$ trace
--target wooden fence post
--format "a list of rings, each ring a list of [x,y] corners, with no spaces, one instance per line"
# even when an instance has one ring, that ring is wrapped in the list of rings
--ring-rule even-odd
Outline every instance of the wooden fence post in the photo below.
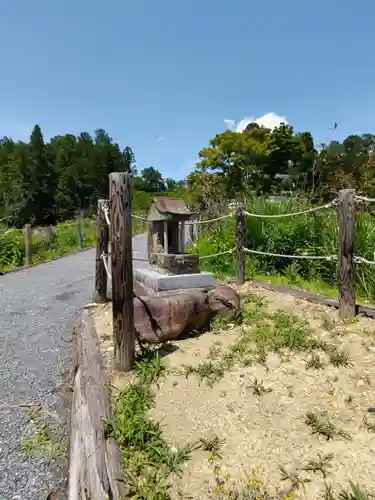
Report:
[[[131,202],[131,174],[125,173],[111,173],[109,177],[111,236],[111,253],[112,287],[113,327],[115,350],[114,348],[115,368],[120,371],[127,371],[131,369],[135,358],[135,341],[133,291],[132,233]]]
[[[25,224],[25,266],[29,266],[31,263],[31,224]]]
[[[102,258],[102,254],[108,254],[109,236],[109,227],[106,221],[103,209],[104,206],[109,206],[109,200],[99,198],[97,206],[97,231],[96,254],[95,292],[95,302],[105,302],[107,299],[107,274],[104,263]]]
[[[245,219],[243,211],[242,205],[238,205],[236,211],[236,264],[237,284],[240,285],[244,284],[245,280],[245,257],[244,246],[245,224]]]
[[[25,244],[25,264],[26,266],[31,264],[31,253],[32,249],[31,240],[31,224],[25,224],[24,228]]]
[[[51,246],[53,241],[53,227],[51,223],[50,225],[48,225],[46,229],[47,237],[48,241],[47,242],[49,246]]]
[[[340,246],[339,255],[339,314],[342,319],[351,318],[355,316],[356,312],[355,279],[354,247],[355,243],[356,223],[355,189],[344,189],[339,192],[338,205],[339,242]]]
[[[82,230],[82,226],[81,217],[78,217],[76,220],[76,229],[77,245],[79,249],[80,250],[82,250],[84,248],[84,244]]]

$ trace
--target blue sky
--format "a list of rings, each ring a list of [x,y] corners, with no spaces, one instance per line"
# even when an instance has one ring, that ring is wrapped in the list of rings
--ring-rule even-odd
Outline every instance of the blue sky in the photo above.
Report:
[[[139,168],[154,166],[167,176],[182,178],[192,169],[198,152],[215,133],[225,130],[224,120],[239,121],[246,117],[259,117],[270,112],[283,116],[299,131],[311,130],[318,142],[343,137],[351,133],[375,132],[375,66],[372,59],[375,46],[375,0],[317,0],[313,1],[281,0],[191,0],[183,2],[176,0],[108,0],[1,0],[0,13],[1,76],[0,81],[0,136],[6,135],[25,140],[35,122],[40,124],[47,139],[55,134],[76,133],[103,128],[123,146],[130,145],[134,150]],[[334,133],[329,130],[335,121],[339,126]]]

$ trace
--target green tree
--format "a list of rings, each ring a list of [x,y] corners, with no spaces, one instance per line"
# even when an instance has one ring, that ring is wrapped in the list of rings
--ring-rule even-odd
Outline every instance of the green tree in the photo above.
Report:
[[[165,190],[165,186],[164,181],[162,175],[158,170],[153,167],[149,167],[141,170],[141,184],[139,185],[139,189],[150,192],[161,192]]]
[[[254,189],[260,182],[264,175],[264,169],[267,164],[267,161],[275,146],[273,144],[269,134],[266,129],[260,129],[254,128],[240,133],[234,132],[229,130],[215,136],[210,142],[209,147],[202,149],[199,153],[200,161],[197,165],[197,170],[203,172],[210,171],[215,172],[223,179],[228,197],[241,196],[250,189]]]

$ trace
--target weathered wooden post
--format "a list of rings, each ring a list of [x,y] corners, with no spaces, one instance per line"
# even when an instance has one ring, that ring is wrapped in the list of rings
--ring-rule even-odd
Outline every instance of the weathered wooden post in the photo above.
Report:
[[[31,253],[32,249],[31,238],[31,224],[25,224],[24,228],[25,244],[25,264],[26,266],[31,264]]]
[[[127,371],[131,369],[135,358],[135,341],[133,292],[132,233],[131,200],[131,174],[125,173],[111,173],[109,177],[110,199],[111,243],[112,294],[113,322],[115,368],[120,371]]]
[[[339,314],[342,319],[346,319],[354,317],[356,313],[355,277],[354,247],[355,243],[356,223],[355,189],[344,189],[339,192],[338,205],[337,210],[338,214],[339,234],[339,243],[340,247],[339,252]]]
[[[103,207],[109,206],[109,200],[99,198],[97,206],[97,232],[96,255],[95,291],[95,296],[94,300],[97,302],[105,302],[107,299],[107,274],[102,256],[103,254],[108,255],[109,235],[109,227],[105,218]]]
[[[82,221],[81,217],[77,217],[76,222],[76,229],[77,245],[80,251],[81,250],[85,247],[84,246],[82,230]]]
[[[46,227],[47,241],[48,245],[51,246],[53,241],[53,228],[52,224],[51,224]]]
[[[238,204],[236,210],[236,264],[237,284],[240,285],[244,284],[245,280],[245,256],[244,247],[245,225],[245,219],[242,205]]]

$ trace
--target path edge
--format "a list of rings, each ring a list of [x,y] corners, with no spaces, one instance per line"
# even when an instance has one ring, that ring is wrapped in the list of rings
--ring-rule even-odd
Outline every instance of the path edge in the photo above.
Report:
[[[128,498],[125,485],[120,479],[123,473],[121,466],[121,456],[120,451],[114,439],[106,435],[106,420],[111,420],[113,416],[110,401],[109,380],[101,358],[99,338],[95,328],[90,309],[84,309],[77,314],[73,331],[73,361],[74,377],[72,387],[73,394],[71,410],[70,430],[68,500],[81,500],[89,498],[93,500],[102,500],[107,499],[118,500]]]
[[[83,249],[78,250],[74,252],[69,253],[53,257],[53,258],[35,263],[15,268],[6,270],[0,271],[0,276],[25,270],[31,268],[36,267],[40,265],[55,261],[60,259],[81,253],[87,251],[91,249],[96,248],[95,246],[90,246]]]

